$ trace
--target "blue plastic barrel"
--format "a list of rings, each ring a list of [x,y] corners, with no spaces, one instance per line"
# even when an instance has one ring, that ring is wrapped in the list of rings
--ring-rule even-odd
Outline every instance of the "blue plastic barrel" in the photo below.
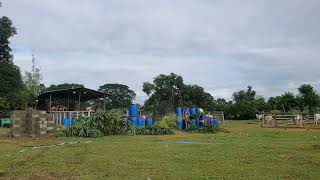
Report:
[[[138,126],[140,127],[144,127],[145,125],[145,119],[141,118],[138,118]]]
[[[152,126],[153,124],[153,119],[151,118],[147,118],[145,122],[145,125],[148,126]]]
[[[209,119],[205,119],[205,125],[210,126],[210,119],[208,120]]]
[[[77,120],[75,116],[73,116],[71,121],[71,125],[75,125],[77,121]]]
[[[184,121],[180,119],[181,120],[177,120],[176,122],[179,128],[179,129],[183,129],[184,127]]]
[[[134,117],[138,116],[138,105],[136,104],[131,104],[130,107],[129,112],[129,116]]]
[[[200,127],[200,120],[198,119],[197,118],[195,122],[196,126],[196,127]]]
[[[219,120],[216,118],[214,118],[213,121],[214,121],[214,125],[217,126],[219,125]]]
[[[70,125],[70,120],[67,118],[65,118],[64,120],[63,118],[62,125],[65,125],[67,127],[65,128],[70,128],[71,124]]]
[[[206,119],[204,119],[204,126],[207,126],[208,124]]]
[[[214,119],[210,119],[209,123],[210,121],[210,126],[214,126],[215,122],[214,123]]]
[[[196,114],[200,114],[201,112],[200,113],[200,108],[198,106],[195,111],[196,111]]]
[[[138,124],[138,118],[136,117],[131,117],[130,116],[129,121],[131,121],[133,125],[137,126]]]
[[[194,116],[192,115],[196,114],[196,108],[192,107],[191,109],[190,107],[190,116]]]
[[[182,107],[178,107],[177,106],[176,111],[177,116],[182,116],[183,114],[183,108]]]

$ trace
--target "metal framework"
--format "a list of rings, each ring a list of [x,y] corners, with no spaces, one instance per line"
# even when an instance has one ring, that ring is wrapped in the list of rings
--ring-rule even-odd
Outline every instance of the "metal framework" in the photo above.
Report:
[[[81,109],[81,104],[88,101],[107,97],[112,95],[111,94],[98,91],[86,88],[72,88],[60,90],[50,91],[43,93],[38,96],[38,103],[37,110],[45,110],[52,115],[56,125],[61,125],[63,119],[67,118],[71,121],[73,117],[79,118],[79,116],[89,116],[93,113],[91,109]],[[54,101],[56,105],[52,105]],[[104,107],[105,109],[105,104]]]

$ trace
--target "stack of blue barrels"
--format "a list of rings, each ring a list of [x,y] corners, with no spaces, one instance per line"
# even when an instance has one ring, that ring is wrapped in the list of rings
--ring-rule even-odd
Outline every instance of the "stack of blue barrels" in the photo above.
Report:
[[[151,126],[153,125],[153,119],[151,118],[147,118],[143,116],[139,117],[138,109],[138,105],[136,104],[131,104],[129,110],[129,121],[131,121],[133,125],[140,127]]]
[[[196,127],[199,127],[200,126],[200,122],[199,118],[200,114],[200,108],[195,107],[191,107],[190,109],[189,107],[190,112],[190,116],[193,116],[197,114],[198,116],[198,118],[197,119],[193,119],[191,120],[193,124],[195,124]]]
[[[133,125],[138,126],[138,108],[137,104],[131,104],[129,110],[129,121],[131,121]]]
[[[210,117],[210,118],[205,120],[205,124],[208,126],[218,126],[219,124],[219,120],[216,118],[214,118]]]
[[[69,113],[66,113],[66,116],[61,122],[62,125],[65,125],[66,128],[70,128],[71,127],[71,123],[69,118],[67,117],[69,117]]]
[[[183,108],[181,107],[177,107],[176,110],[177,119],[176,122],[179,128],[179,129],[183,129],[185,127],[183,119]]]
[[[150,117],[146,119],[145,122],[145,126],[153,126],[153,119]]]
[[[219,124],[219,120],[216,118],[212,118],[210,121],[210,125],[213,126],[218,126]]]

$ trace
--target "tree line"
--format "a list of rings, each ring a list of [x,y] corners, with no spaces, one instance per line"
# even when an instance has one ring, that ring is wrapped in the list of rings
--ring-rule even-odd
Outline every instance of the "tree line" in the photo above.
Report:
[[[275,114],[286,113],[302,113],[307,114],[320,112],[320,97],[314,88],[309,84],[303,84],[298,89],[298,96],[290,92],[285,92],[284,94],[274,97],[270,97],[267,101],[263,96],[258,96],[255,90],[250,85],[246,89],[237,91],[232,94],[232,100],[228,101],[222,98],[215,99],[210,93],[204,91],[204,88],[197,85],[189,85],[184,83],[182,76],[172,73],[168,75],[162,74],[154,78],[153,83],[147,82],[143,84],[143,91],[149,96],[144,105],[145,111],[151,112],[162,115],[174,112],[175,107],[180,106],[201,107],[208,111],[224,111],[226,118],[231,119],[250,119],[255,118],[256,114],[261,113],[271,113]]]

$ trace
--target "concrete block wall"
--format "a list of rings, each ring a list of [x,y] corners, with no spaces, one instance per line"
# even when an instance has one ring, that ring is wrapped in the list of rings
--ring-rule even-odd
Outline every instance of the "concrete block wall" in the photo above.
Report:
[[[51,135],[55,124],[54,124],[52,116],[45,111],[39,111],[30,109],[28,110],[18,111],[14,111],[11,113],[11,117],[13,125],[10,134],[11,136],[16,137],[26,136],[31,137],[37,137]]]

